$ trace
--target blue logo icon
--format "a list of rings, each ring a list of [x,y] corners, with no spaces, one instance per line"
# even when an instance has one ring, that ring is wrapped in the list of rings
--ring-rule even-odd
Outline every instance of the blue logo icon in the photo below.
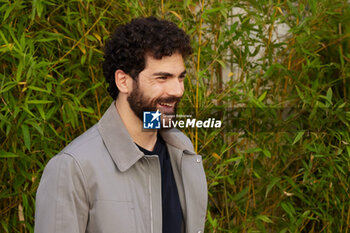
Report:
[[[161,114],[158,109],[157,111],[149,111],[143,112],[143,128],[146,129],[160,129],[161,123],[160,118]]]

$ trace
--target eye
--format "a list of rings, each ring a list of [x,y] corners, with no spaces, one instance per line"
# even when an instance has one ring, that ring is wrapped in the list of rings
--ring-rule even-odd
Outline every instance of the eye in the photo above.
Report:
[[[157,79],[161,80],[165,80],[169,77],[163,76],[159,76],[161,77],[157,77]]]
[[[179,76],[180,81],[181,80],[184,80],[186,76],[184,75],[183,75]]]

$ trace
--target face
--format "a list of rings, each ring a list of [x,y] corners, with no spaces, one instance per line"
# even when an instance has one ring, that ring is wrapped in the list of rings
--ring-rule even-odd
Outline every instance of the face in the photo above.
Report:
[[[133,89],[128,97],[128,101],[131,108],[141,121],[143,120],[143,111],[155,111],[159,110],[162,114],[162,118],[165,115],[175,115],[176,111],[176,107],[182,96],[184,91],[184,80],[186,72],[183,59],[181,54],[176,53],[171,56],[167,56],[160,59],[155,59],[150,56],[146,56],[146,66],[144,70],[139,73],[137,80],[133,82]]]

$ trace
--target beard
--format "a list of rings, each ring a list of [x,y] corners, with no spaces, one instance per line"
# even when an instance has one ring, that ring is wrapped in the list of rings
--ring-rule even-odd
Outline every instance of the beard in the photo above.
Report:
[[[135,84],[133,89],[129,96],[127,98],[128,104],[129,102],[130,107],[137,117],[142,121],[143,121],[143,112],[146,111],[158,111],[157,104],[164,103],[171,103],[176,102],[174,107],[173,110],[169,111],[165,111],[161,109],[158,110],[162,113],[161,117],[162,119],[166,119],[166,121],[175,120],[177,106],[179,102],[181,99],[181,97],[172,96],[168,97],[161,97],[153,99],[145,97],[143,91],[140,90],[137,79],[134,83]]]

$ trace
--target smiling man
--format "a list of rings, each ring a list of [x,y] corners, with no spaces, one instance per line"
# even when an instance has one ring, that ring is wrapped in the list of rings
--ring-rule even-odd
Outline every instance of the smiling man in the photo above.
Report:
[[[108,91],[114,100],[99,122],[73,141],[57,155],[52,158],[45,168],[36,196],[35,233],[76,233],[80,232],[103,233],[199,233],[204,231],[207,201],[207,187],[201,157],[195,153],[189,139],[177,129],[143,130],[143,111],[155,111],[165,117],[175,115],[177,106],[184,92],[184,80],[186,72],[183,59],[192,53],[188,36],[172,22],[149,17],[134,19],[130,23],[118,27],[105,47],[105,60],[103,66],[104,74],[109,85]]]

